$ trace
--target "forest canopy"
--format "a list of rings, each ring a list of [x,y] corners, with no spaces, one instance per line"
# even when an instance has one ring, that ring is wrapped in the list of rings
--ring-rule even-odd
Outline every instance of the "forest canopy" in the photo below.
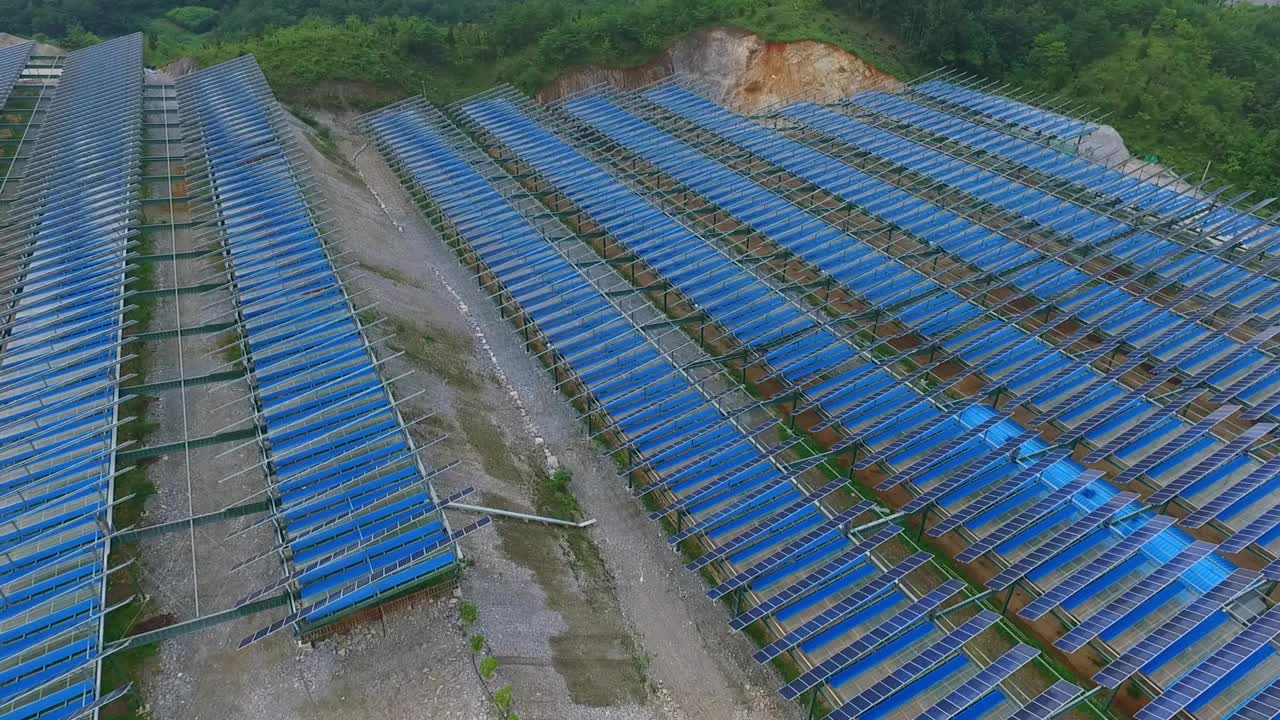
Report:
[[[248,52],[256,54],[273,84],[287,99],[331,102],[333,97],[311,95],[318,83],[358,83],[381,89],[364,101],[423,90],[435,100],[453,100],[502,81],[533,91],[564,70],[591,63],[622,66],[644,62],[681,34],[716,23],[744,27],[777,42],[810,39],[835,43],[902,77],[943,65],[1018,85],[1105,113],[1137,153],[1155,154],[1187,173],[1212,165],[1212,174],[1260,194],[1280,195],[1280,8],[1202,0],[680,0],[63,0],[0,0],[7,31],[79,47],[101,38],[142,29],[148,34],[148,62],[159,64],[184,56],[207,64]]]

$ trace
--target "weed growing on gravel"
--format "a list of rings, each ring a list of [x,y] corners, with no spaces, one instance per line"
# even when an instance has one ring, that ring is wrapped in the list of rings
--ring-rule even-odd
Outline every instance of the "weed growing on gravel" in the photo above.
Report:
[[[148,616],[151,604],[145,600],[132,566],[110,575],[107,589],[108,603],[115,604],[132,597],[133,601],[106,616],[103,639],[109,643],[122,639],[138,629],[137,623]],[[141,520],[147,499],[155,493],[155,487],[147,477],[143,465],[137,465],[120,474],[114,481],[114,498],[131,498],[113,507],[112,526],[120,528],[138,524]],[[136,682],[143,663],[158,653],[157,645],[148,645],[113,653],[103,660],[101,687],[110,690]],[[131,417],[135,419],[122,425],[117,432],[117,443],[133,442],[134,447],[142,447],[158,425],[146,420],[149,398],[137,394],[120,404],[119,418]],[[134,357],[121,365],[120,376],[132,375],[129,385],[145,384],[152,360],[152,348],[143,342],[129,348]],[[154,311],[154,299],[133,299],[133,307],[124,318],[135,323],[124,331],[129,335],[147,332],[151,328]],[[139,692],[131,692],[112,706],[109,716],[121,720],[140,720],[143,716]],[[143,262],[131,274],[131,291],[145,291],[155,289],[154,265]],[[135,559],[136,546],[118,542],[112,544],[109,565],[114,568]],[[145,255],[155,252],[155,238],[149,233],[144,233],[136,253]]]
[[[359,266],[390,281],[400,284],[410,286],[418,286],[408,275],[397,269],[360,261]]]

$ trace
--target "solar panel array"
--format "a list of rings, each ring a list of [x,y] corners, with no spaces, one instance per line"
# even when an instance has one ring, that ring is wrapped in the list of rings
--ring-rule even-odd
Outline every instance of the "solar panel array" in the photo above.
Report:
[[[1186,508],[1185,528],[1204,527],[1265,552],[1280,536],[1275,464],[1267,460],[1270,403],[1280,381],[1259,370],[1273,366],[1280,287],[1265,270],[1280,231],[1242,207],[1197,197],[1077,159],[1049,164],[1052,147],[1091,131],[1090,124],[937,79],[897,94],[873,93],[827,107],[803,102],[756,120],[733,114],[673,80],[633,94],[594,88],[544,109],[503,87],[453,105],[449,118],[418,100],[395,105],[364,120],[381,151],[489,291],[540,339],[530,347],[581,386],[593,423],[600,414],[632,454],[626,470],[647,475],[635,494],[660,499],[650,518],[678,521],[673,540],[706,543],[691,570],[715,569],[721,580],[710,596],[735,603],[734,629],[765,621],[774,638],[756,659],[794,652],[819,658],[783,694],[791,699],[824,685],[842,705],[835,716],[892,712],[963,671],[958,690],[931,697],[924,710],[946,717],[1006,703],[1004,666],[979,664],[959,645],[905,674],[892,670],[869,689],[857,679],[889,662],[887,653],[945,630],[930,618],[947,586],[907,592],[875,548],[902,537],[842,535],[868,507],[821,511],[840,482],[810,490],[792,475],[838,458],[857,477],[869,477],[934,538],[954,532],[969,545],[956,559],[995,565],[988,588],[1032,596],[1019,613],[1033,619],[1056,613],[1069,627],[1058,646],[1071,653],[1100,642],[1122,659],[1149,622],[1163,628],[1229,581],[1233,566],[1180,529],[1164,505]],[[819,456],[787,463],[793,443],[737,426],[663,349],[678,323],[698,327],[699,344],[769,395],[806,429],[832,438]],[[1108,201],[1007,172],[993,160],[1001,150],[1032,148],[1044,168],[1073,168],[1075,181]],[[672,297],[685,316],[646,323],[626,317],[613,297],[633,298],[665,311]],[[1073,703],[1075,686],[1056,686],[1014,714]],[[900,102],[951,119],[909,132]],[[1150,686],[1168,664],[1172,655],[1134,667]],[[953,153],[966,134],[971,127],[990,150]]]
[[[4,106],[8,99],[9,95],[27,63],[34,44],[30,42],[26,42],[0,49],[0,107]]]
[[[23,168],[24,180],[8,209],[0,253],[4,260],[4,301],[0,341],[0,511],[5,519],[0,598],[0,712],[7,718],[70,718],[94,706],[98,697],[97,665],[107,651],[102,642],[108,575],[119,568],[108,567],[115,464],[116,428],[127,419],[118,416],[121,352],[130,233],[138,207],[142,128],[142,36],[137,34],[73,52],[66,57],[62,76]],[[0,81],[11,81],[20,71],[30,49],[22,46],[0,53]]]
[[[270,491],[276,499],[274,516],[288,550],[285,583],[297,587],[296,601],[308,611],[292,615],[290,622],[316,623],[402,593],[454,568],[458,558],[455,542],[430,483],[430,473],[411,440],[393,397],[383,380],[333,262],[311,201],[305,196],[306,167],[294,159],[292,134],[255,61],[248,56],[181,78],[176,85],[185,130],[195,141],[188,156],[188,173],[203,172],[209,179],[202,198],[215,212],[260,427],[259,445],[270,471]]]

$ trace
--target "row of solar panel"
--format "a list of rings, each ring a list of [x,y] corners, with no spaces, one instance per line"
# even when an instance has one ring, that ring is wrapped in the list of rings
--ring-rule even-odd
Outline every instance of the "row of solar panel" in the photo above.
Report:
[[[35,145],[21,162],[24,181],[8,206],[0,245],[5,299],[0,324],[0,514],[5,520],[0,581],[0,718],[73,718],[98,705],[97,666],[107,651],[100,640],[106,605],[107,564],[113,486],[117,427],[129,419],[118,416],[130,230],[138,207],[141,146],[142,37],[136,34],[69,54],[55,91],[39,90],[45,99],[37,109],[21,102],[20,114],[31,114],[22,146]],[[0,97],[18,98],[9,91],[28,61],[30,45],[0,50]]]
[[[1110,578],[1110,584],[1114,584],[1115,579],[1127,575],[1132,578],[1139,566],[1147,563],[1140,558],[1136,558],[1135,554],[1144,541],[1159,534],[1167,537],[1167,533],[1153,532],[1149,533],[1137,533],[1131,548],[1122,547],[1108,557],[1103,553],[1102,558],[1104,562],[1101,566],[1096,567],[1091,570],[1099,575],[1124,571]],[[1163,561],[1171,561],[1169,568],[1180,568],[1183,563],[1194,562],[1191,558],[1200,559],[1207,554],[1203,546],[1192,545],[1188,547],[1184,539],[1181,544],[1165,542]],[[506,107],[496,111],[491,108],[500,104],[496,101],[486,100],[483,105],[489,119],[499,130],[493,134],[502,137],[503,132],[508,133],[508,137],[515,136],[515,142],[509,144],[517,147],[523,140],[509,128],[515,127],[520,128],[525,121],[506,122],[507,118],[499,114],[509,112]],[[552,146],[554,152],[549,154],[563,160],[563,165],[570,168],[568,177],[575,179],[590,175],[590,169],[581,166],[566,146]],[[526,145],[519,153],[522,159],[528,160],[530,150],[537,151],[539,144],[550,145],[554,142],[539,134],[534,130],[529,130],[528,135],[535,137],[539,142]],[[545,177],[554,178],[560,168],[548,161],[542,168],[538,166],[534,152],[535,160],[530,163],[535,169],[541,171]],[[1203,587],[1212,587],[1214,576],[1220,580],[1223,576],[1221,572],[1215,573],[1210,572],[1201,583]],[[571,180],[558,188],[573,200],[573,189]],[[1154,524],[1153,530],[1160,531],[1169,523],[1166,519]],[[1135,593],[1150,592],[1154,594],[1160,588],[1152,589],[1144,588],[1134,588]],[[1120,599],[1120,607],[1125,602],[1133,602],[1133,596]],[[1167,569],[1161,577],[1169,577],[1172,571]],[[1163,602],[1169,600],[1168,593],[1160,598]],[[482,118],[478,123],[483,126],[486,120]],[[486,130],[492,131],[495,127],[485,126]],[[607,220],[600,223],[608,229]],[[1179,548],[1186,549],[1182,554],[1178,554]],[[1080,589],[1076,586],[1068,595]],[[1040,506],[1042,513],[1047,504]],[[1129,583],[1121,584],[1122,590]],[[1081,583],[1087,585],[1093,582]],[[624,231],[628,227],[623,225]],[[671,234],[666,239],[670,240]]]
[[[962,356],[986,372],[999,372],[1005,368],[979,362],[989,355],[994,363],[1016,362],[1009,357],[1022,359],[1021,373],[1000,377],[1008,385],[1010,377],[1025,384],[1035,379],[1032,391],[1051,386],[1070,408],[1076,424],[1068,438],[1107,438],[1100,449],[1090,456],[1093,462],[1112,452],[1134,465],[1125,480],[1145,474],[1157,482],[1175,476],[1178,469],[1193,466],[1194,471],[1185,474],[1165,490],[1158,502],[1166,502],[1177,494],[1213,498],[1191,522],[1201,526],[1211,518],[1234,519],[1243,530],[1232,540],[1232,548],[1241,548],[1277,529],[1265,498],[1273,490],[1274,468],[1259,465],[1243,453],[1248,443],[1231,443],[1232,456],[1222,457],[1222,444],[1208,434],[1215,422],[1204,423],[1192,428],[1172,415],[1182,406],[1162,408],[1142,400],[1142,393],[1088,379],[1091,374],[1045,346],[1029,358],[1011,351],[1038,347],[1016,331],[980,315],[978,328],[972,331],[965,325],[952,332],[973,343],[985,340],[992,344],[980,346],[976,361],[968,344],[960,346]],[[806,158],[804,147],[786,146],[787,158]],[[835,270],[844,267],[818,253],[814,264],[825,262]],[[707,109],[705,101],[695,100],[699,110],[723,114],[719,109]],[[794,249],[797,245],[784,237],[783,246]],[[1226,418],[1220,413],[1210,417],[1217,423]],[[930,308],[938,295],[920,305]],[[1082,383],[1085,390],[1064,389]],[[1195,396],[1183,396],[1183,407]],[[827,229],[818,222],[807,227]],[[1089,408],[1096,412],[1091,416],[1083,412]],[[1032,364],[1047,357],[1044,365]],[[847,282],[852,286],[861,274]],[[864,249],[864,257],[875,255]],[[970,315],[979,312],[969,306]],[[745,180],[734,185],[742,188]]]
[[[922,335],[952,333],[972,341],[960,347],[959,356],[981,368],[983,358],[990,356],[998,362],[1008,362],[1002,350],[1036,345],[1021,334],[985,317],[985,310],[943,290],[935,283],[893,266],[893,260],[863,246],[850,244],[841,230],[790,205],[782,199],[602,99],[577,99],[565,106],[567,111],[706,197],[777,244],[838,279],[878,305],[895,300],[901,295],[883,296],[916,287],[929,298],[902,311],[902,315],[919,319],[921,306],[929,313],[918,326]],[[1054,382],[1060,410],[1064,404],[1076,419],[1074,430],[1083,438],[1098,440],[1105,432],[1126,442],[1106,444],[1122,456],[1132,456],[1135,444],[1154,450],[1146,432],[1121,432],[1125,425],[1157,412],[1159,407],[1112,383],[1098,391],[1093,388],[1104,383],[1087,369],[1056,356],[1073,374]],[[1192,446],[1205,432],[1190,433],[1175,419],[1161,416],[1166,437],[1190,454],[1208,455],[1200,473],[1183,474],[1179,492],[1192,489],[1195,477],[1205,492],[1219,485],[1230,472],[1248,480],[1240,485],[1243,492],[1255,491],[1266,478],[1261,474],[1251,477],[1258,465],[1242,455],[1249,443],[1232,443],[1228,448],[1235,451],[1224,457],[1210,438],[1203,444],[1209,447]],[[994,327],[1005,333],[1006,345],[983,344],[974,352],[964,352],[989,337]],[[1031,357],[1055,357],[1050,348],[1044,347]],[[1162,474],[1154,462],[1146,463],[1157,481]],[[1065,394],[1073,379],[1085,387]],[[918,206],[906,205],[906,214],[918,216]],[[878,394],[860,398],[865,403],[876,401]],[[1041,404],[1049,391],[1033,396]],[[1142,420],[1134,429],[1153,427]],[[1170,328],[1169,323],[1155,322],[1152,326]],[[1236,461],[1231,468],[1221,468],[1227,461]],[[1041,377],[1035,387],[1050,384]],[[1052,278],[1063,275],[1056,267]],[[982,323],[971,331],[970,322]]]
[[[1168,708],[1202,707],[1226,685],[1226,675],[1231,674],[1235,683],[1243,686],[1245,698],[1256,686],[1243,681],[1243,676],[1253,670],[1254,678],[1260,676],[1262,687],[1273,688],[1274,668],[1273,653],[1265,647],[1267,639],[1275,638],[1264,619],[1256,628],[1266,636],[1248,648],[1249,652],[1240,652],[1239,638],[1212,651],[1210,659],[1182,678],[1170,690],[1169,696],[1181,700],[1157,703],[1146,713],[1152,717],[1172,716]],[[1136,585],[1121,598],[1121,607],[1132,607],[1158,591],[1158,585],[1168,582],[1185,568],[1185,561],[1193,561],[1207,552],[1207,547],[1192,546],[1173,561]],[[1101,612],[1091,621],[1086,621],[1059,643],[1068,650],[1075,650],[1089,632],[1115,618],[1114,612]],[[1184,487],[1202,474],[1204,466],[1221,462],[1230,452],[1229,445],[1216,452],[1178,480]],[[1238,448],[1268,431],[1268,425],[1259,425],[1248,430],[1234,445]],[[1264,693],[1248,703],[1248,707],[1257,712],[1252,706],[1265,701]],[[1112,673],[1112,682],[1124,678],[1125,674]],[[1248,637],[1255,625],[1249,625],[1247,632],[1240,634],[1240,638]],[[1200,628],[1182,628],[1190,633]],[[1168,496],[1177,491],[1166,491]]]
[[[310,610],[296,619],[312,624],[416,585],[452,567],[457,559],[454,542],[464,531],[451,534],[430,485],[431,475],[409,437],[333,264],[311,202],[304,194],[305,170],[292,156],[293,138],[255,61],[247,56],[180,79],[177,88],[185,133],[197,139],[187,163],[189,181],[205,182],[204,197],[216,212],[218,237],[224,250],[261,431],[260,440],[270,472],[269,491],[277,499],[275,515],[288,555],[285,578],[250,595],[246,601],[297,583],[299,603]]]
[[[1274,607],[1253,621],[1248,628],[1209,654],[1201,653],[1199,662],[1181,676],[1155,702],[1138,712],[1143,720],[1169,719],[1183,711],[1197,712],[1205,708],[1206,690],[1230,684],[1242,686],[1246,703],[1216,707],[1215,712],[1241,718],[1273,718],[1280,715],[1278,670],[1269,646],[1280,630]],[[1220,610],[1234,597],[1241,595],[1259,579],[1256,573],[1242,570],[1181,610],[1154,633],[1147,636],[1097,676],[1099,681],[1112,689],[1144,663],[1181,644],[1186,646],[1188,638],[1205,626],[1219,626],[1225,619]],[[984,145],[1018,153],[1049,175],[1091,186],[1129,203],[1135,198],[1121,194],[1145,183],[1024,141],[975,126],[968,128],[972,136],[980,136]],[[1227,210],[1216,213],[1215,221],[1233,222],[1222,234],[1238,241],[1241,232],[1251,232],[1260,220]],[[937,113],[926,121],[953,130],[963,122]],[[1260,681],[1248,682],[1246,675],[1264,666]],[[1183,195],[1183,204],[1204,204],[1196,198]],[[877,104],[902,102],[897,98],[876,98]],[[984,102],[1002,104],[1001,98],[985,98]],[[1248,254],[1261,257],[1261,246]],[[1174,193],[1167,189],[1159,190],[1166,198]],[[1270,575],[1274,565],[1263,572]],[[1249,432],[1258,434],[1257,426]],[[1266,464],[1275,467],[1275,460]]]
[[[10,93],[19,79],[26,66],[33,47],[33,43],[27,42],[0,49],[0,107],[4,107],[7,102]]]
[[[1198,208],[1207,211],[1202,220],[1203,225],[1218,227],[1217,234],[1228,239],[1253,232],[1264,220],[1256,216],[1226,207],[1216,207],[1212,201],[1183,191],[1175,184],[1099,163],[1088,161],[1033,140],[1039,137],[1047,137],[1051,143],[1075,138],[1045,131],[1045,124],[1012,120],[1020,111],[1020,103],[960,87],[958,93],[948,92],[954,85],[938,80],[915,86],[916,97],[929,105],[942,107],[947,113],[923,113],[928,119],[976,149],[1012,160],[1023,166],[1076,185],[1142,210],[1181,214]],[[887,101],[893,104],[894,96],[881,93],[864,93],[851,100],[856,104]],[[1032,133],[1031,138],[997,131],[991,125],[998,127],[1012,126]],[[999,108],[1000,112],[994,115],[983,112],[982,108]]]
[[[718,489],[713,504],[687,503],[717,481],[683,488],[663,478],[663,467],[655,484],[675,489],[676,503],[689,512],[690,522],[704,529],[716,547],[694,566],[710,562],[704,558],[722,558],[739,571],[712,592],[720,597],[750,586],[757,592],[775,592],[773,604],[784,616],[809,618],[792,637],[793,643],[818,647],[831,643],[857,625],[867,625],[910,601],[893,584],[929,557],[925,555],[881,575],[866,555],[900,531],[890,528],[852,547],[838,530],[866,511],[869,506],[858,505],[826,521],[806,522],[807,508],[797,513],[794,503],[773,502],[751,487]],[[603,310],[610,307],[598,290],[592,291],[584,276],[570,285],[568,261],[488,183],[509,183],[498,169],[471,154],[471,165],[457,151],[468,144],[461,136],[442,129],[446,122],[421,106],[410,109],[390,110],[369,120],[371,131],[383,140],[393,163],[405,166],[416,188],[422,190],[485,265],[516,298],[517,305],[526,312],[531,302],[521,294],[532,292],[549,306],[546,310],[552,319],[572,308],[600,303]],[[643,434],[648,425],[630,429],[627,415],[652,416],[648,411],[614,404],[606,391],[600,406],[614,418],[621,414],[621,427]],[[674,468],[677,476],[702,468],[704,461],[696,455]],[[958,587],[942,588],[918,602],[936,605],[940,599],[954,595]],[[735,622],[740,628],[766,615],[759,606]],[[942,632],[921,615],[915,633]],[[535,275],[552,272],[557,293],[546,293],[547,284]],[[585,314],[592,325],[608,327],[618,321]],[[606,375],[590,391],[619,384],[614,375]],[[649,396],[648,405],[664,406],[661,395]],[[819,611],[834,601],[844,612]],[[552,335],[545,335],[559,352],[564,346]],[[522,271],[531,265],[543,269],[532,275]],[[679,377],[675,367],[667,367],[665,375]],[[632,343],[646,344],[638,333]],[[540,329],[547,322],[533,316]],[[576,360],[570,347],[569,366]],[[804,504],[811,507],[815,493]],[[734,519],[733,527],[720,524]]]

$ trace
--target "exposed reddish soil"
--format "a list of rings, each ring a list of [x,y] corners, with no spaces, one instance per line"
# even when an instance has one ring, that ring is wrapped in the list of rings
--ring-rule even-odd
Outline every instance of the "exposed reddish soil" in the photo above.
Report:
[[[537,98],[542,102],[550,102],[598,83],[605,83],[624,89],[634,89],[677,73],[703,82],[712,98],[748,113],[782,100],[803,97],[829,101],[873,87],[897,87],[898,81],[872,65],[837,47],[819,42],[767,43],[754,34],[727,28],[713,28],[691,34],[678,41],[646,65],[625,69],[589,67],[563,75],[543,90]]]

